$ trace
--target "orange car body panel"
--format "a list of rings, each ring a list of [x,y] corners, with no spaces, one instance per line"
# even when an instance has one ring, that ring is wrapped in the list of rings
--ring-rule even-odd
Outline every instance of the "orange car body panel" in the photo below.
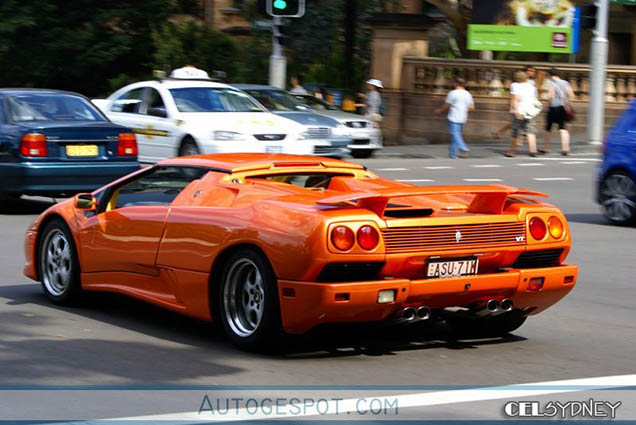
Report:
[[[405,306],[425,305],[434,308],[474,305],[492,297],[513,299],[515,307],[526,309],[529,315],[541,312],[562,298],[575,286],[578,267],[563,264],[572,244],[566,220],[558,208],[533,199],[544,194],[503,186],[461,186],[417,187],[380,178],[359,165],[341,161],[299,156],[254,154],[224,154],[177,158],[160,162],[157,166],[179,165],[209,168],[208,173],[188,185],[169,205],[125,207],[91,215],[76,209],[73,198],[50,207],[29,227],[25,240],[25,275],[38,281],[37,254],[42,227],[53,217],[64,219],[74,238],[81,269],[81,282],[83,289],[123,293],[193,317],[212,321],[210,302],[211,285],[219,279],[221,254],[236,246],[249,245],[260,249],[270,262],[277,277],[283,327],[289,333],[302,333],[321,323],[384,320]],[[383,235],[377,247],[367,252],[357,244],[347,252],[341,252],[330,242],[330,229],[339,224],[349,226],[354,232],[363,225],[373,226]],[[431,258],[460,258],[473,256],[479,257],[479,274],[444,278],[425,278],[424,269]],[[360,281],[318,281],[325,266],[340,263],[379,263],[378,279]],[[409,236],[411,229],[446,229],[449,225],[464,230],[474,243],[459,246],[445,239],[428,241],[433,245],[420,247],[421,239]],[[333,175],[326,190],[313,190],[262,178],[278,174],[329,173]],[[512,266],[523,251],[561,249],[556,266],[521,269]],[[541,242],[531,238],[526,225],[535,215],[546,221],[554,215],[564,224],[564,234],[557,241],[548,234]],[[517,228],[517,240],[489,244],[479,232],[493,225],[508,229],[501,235],[508,237]],[[378,305],[378,290],[396,289],[396,301]],[[527,291],[527,281],[533,277],[544,277],[544,287],[538,291]],[[409,208],[422,210],[422,216],[412,217],[399,212]],[[126,176],[97,191],[95,195],[128,180]],[[335,296],[347,293],[346,301]],[[396,217],[384,216],[391,209]]]

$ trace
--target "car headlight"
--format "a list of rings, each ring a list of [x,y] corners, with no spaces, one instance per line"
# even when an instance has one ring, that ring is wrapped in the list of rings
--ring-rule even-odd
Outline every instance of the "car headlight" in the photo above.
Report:
[[[226,131],[214,131],[213,134],[213,139],[215,140],[226,141],[241,141],[246,140],[246,136],[244,134],[236,132]]]
[[[349,128],[345,125],[341,123],[336,127],[333,130],[333,134],[336,135],[343,136],[347,136],[347,137],[351,135],[351,132]]]

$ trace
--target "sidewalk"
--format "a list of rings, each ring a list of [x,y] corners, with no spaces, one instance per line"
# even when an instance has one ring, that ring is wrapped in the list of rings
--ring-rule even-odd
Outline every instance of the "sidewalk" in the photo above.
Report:
[[[448,143],[440,144],[428,144],[392,145],[386,146],[381,150],[375,152],[374,157],[381,158],[448,158]],[[475,144],[467,144],[471,150],[469,154],[471,158],[486,158],[503,157],[503,154],[510,148],[510,141],[506,139],[502,139],[497,141]],[[570,151],[570,156],[596,155],[600,155],[601,146],[588,144],[585,136],[578,135],[572,137]],[[552,138],[551,149],[549,156],[560,156],[560,141],[557,134],[554,134]],[[523,147],[517,148],[517,157],[527,157],[528,149],[525,143]]]

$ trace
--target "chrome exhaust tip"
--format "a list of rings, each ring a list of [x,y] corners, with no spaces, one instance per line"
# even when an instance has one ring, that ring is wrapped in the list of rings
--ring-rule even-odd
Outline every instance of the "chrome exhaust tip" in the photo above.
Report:
[[[500,307],[500,303],[499,301],[495,299],[492,299],[488,301],[486,305],[486,309],[490,312],[496,312]]]
[[[513,304],[513,300],[508,298],[507,298],[503,300],[502,301],[500,306],[503,311],[507,312],[512,310],[514,306]]]
[[[403,320],[410,321],[416,318],[416,312],[415,308],[411,307],[407,307],[402,310],[402,314],[401,315]]]
[[[431,312],[430,308],[425,306],[422,306],[418,308],[416,313],[419,320],[428,320],[431,316]]]

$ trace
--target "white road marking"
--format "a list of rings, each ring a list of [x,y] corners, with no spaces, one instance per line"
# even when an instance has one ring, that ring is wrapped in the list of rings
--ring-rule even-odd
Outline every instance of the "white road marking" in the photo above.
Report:
[[[379,168],[378,171],[408,171],[408,168]]]
[[[518,166],[543,166],[546,164],[535,162],[531,163],[521,163],[515,164]]]
[[[494,178],[466,178],[462,180],[468,182],[499,182],[503,181],[502,179]]]
[[[544,177],[540,178],[533,178],[533,180],[538,181],[571,181],[575,180],[573,178],[565,177]]]
[[[571,165],[580,164],[586,164],[586,162],[584,161],[562,161],[561,164]]]
[[[500,168],[501,166],[502,165],[490,164],[479,164],[475,165],[471,165],[471,167],[476,168]]]
[[[451,169],[454,169],[454,167],[452,166],[428,166],[423,168],[427,169],[432,170]]]
[[[411,183],[422,182],[433,182],[436,180],[428,179],[399,179],[396,181],[401,182]]]
[[[554,158],[539,157],[535,158],[528,158],[529,160],[546,161],[562,161],[565,159],[561,158]],[[576,158],[577,161],[590,162],[602,162],[602,159],[592,158]]]
[[[634,386],[636,382],[636,375],[632,374],[545,382],[466,389],[427,392],[382,396],[374,396],[374,398],[391,398],[400,409],[418,407],[436,406],[450,404],[509,399],[520,399],[552,394],[571,393],[586,391],[630,387]],[[306,406],[296,415],[290,416],[288,412],[293,405],[281,405],[281,413],[266,414],[260,410],[249,412],[245,408],[231,409],[222,415],[215,416],[209,411],[197,412],[199,411],[107,419],[119,421],[193,421],[193,423],[210,422],[285,418],[296,417],[323,416],[320,411],[336,412],[340,414],[357,413],[359,408],[359,402],[362,398],[328,400],[329,406],[324,406],[319,410],[318,406]]]

